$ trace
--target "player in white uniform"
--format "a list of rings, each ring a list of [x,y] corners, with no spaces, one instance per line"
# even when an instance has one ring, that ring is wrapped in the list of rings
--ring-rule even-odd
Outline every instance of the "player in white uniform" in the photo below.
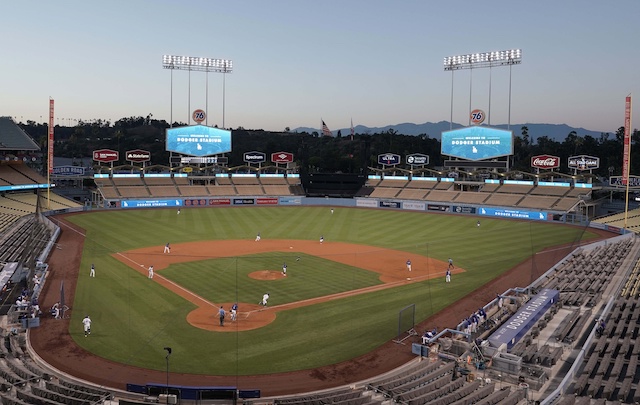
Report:
[[[412,270],[412,264],[410,259],[407,259],[406,264],[407,269],[410,273]]]
[[[234,303],[231,308],[231,321],[236,321],[237,317],[238,304],[236,303]]]
[[[262,300],[259,304],[266,307],[267,306],[267,302],[270,296],[268,292],[264,294]]]
[[[448,269],[447,268],[446,272],[445,280],[448,284],[451,280],[451,271],[452,270]]]
[[[149,279],[153,279],[154,275],[154,267],[152,264],[150,267],[149,265],[148,272],[148,277]]]
[[[286,277],[287,273],[287,266],[286,262],[284,263],[283,264],[282,271],[282,275]]]
[[[258,232],[256,236],[255,241],[258,242],[261,240],[260,232]]]
[[[95,267],[93,263],[91,266],[90,273],[90,277],[95,277]]]
[[[320,238],[320,243],[322,244],[324,242],[324,238],[322,235]]]
[[[164,248],[164,253],[170,253],[170,244],[168,241]]]
[[[91,335],[91,322],[92,322],[88,314],[82,321],[84,329],[84,336],[87,337],[90,333]]]

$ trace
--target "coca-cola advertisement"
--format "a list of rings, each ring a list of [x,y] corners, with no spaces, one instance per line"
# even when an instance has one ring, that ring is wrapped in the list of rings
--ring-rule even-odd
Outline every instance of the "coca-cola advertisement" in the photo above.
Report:
[[[552,169],[560,167],[560,158],[556,156],[546,155],[539,155],[531,157],[531,166],[535,168],[544,169]]]

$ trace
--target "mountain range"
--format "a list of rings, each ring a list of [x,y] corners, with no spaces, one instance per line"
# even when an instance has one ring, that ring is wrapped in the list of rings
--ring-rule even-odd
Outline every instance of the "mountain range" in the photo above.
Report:
[[[451,126],[450,121],[441,121],[436,123],[428,122],[422,124],[408,123],[403,123],[381,127],[369,127],[362,125],[357,125],[353,127],[356,134],[369,134],[382,133],[392,130],[402,135],[421,135],[425,134],[432,138],[440,140],[441,132],[453,129],[458,129],[465,126],[454,122]],[[509,129],[513,131],[515,136],[521,135],[521,127],[526,126],[532,141],[540,137],[545,136],[560,142],[564,140],[570,132],[575,131],[578,136],[584,136],[589,135],[595,137],[600,137],[602,131],[594,131],[583,128],[577,128],[564,124],[552,124],[527,123],[523,124],[511,124]],[[293,132],[322,133],[321,129],[305,127],[294,128]],[[343,137],[350,135],[351,128],[340,128],[340,129],[333,129],[332,132],[335,137],[340,130]],[[505,124],[492,125],[493,128],[506,130],[509,127]]]

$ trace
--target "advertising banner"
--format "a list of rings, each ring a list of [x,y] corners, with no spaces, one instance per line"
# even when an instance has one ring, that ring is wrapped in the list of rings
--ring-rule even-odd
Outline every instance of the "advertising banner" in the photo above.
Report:
[[[132,162],[143,162],[150,161],[151,156],[149,151],[141,150],[138,149],[134,150],[126,151],[125,154],[126,160]]]
[[[223,205],[231,205],[231,199],[227,198],[213,198],[208,200],[208,205],[212,206]]]
[[[422,202],[403,202],[402,207],[403,209],[410,210],[424,211],[426,208],[426,204]]]
[[[206,206],[207,204],[207,199],[185,199],[184,202],[184,204],[186,207],[191,206]]]
[[[389,166],[393,165],[397,165],[400,164],[400,155],[391,153],[384,153],[386,154],[382,154],[378,155],[378,164]]]
[[[303,200],[299,197],[280,197],[279,200],[279,204],[282,205],[301,205]]]
[[[401,207],[401,206],[400,202],[392,201],[379,201],[379,207],[382,208],[393,208],[397,209]]]
[[[622,176],[613,176],[609,178],[609,182],[610,186],[621,187],[621,188],[627,186],[624,182],[624,177]],[[628,179],[628,183],[629,187],[640,187],[640,176],[630,175]]]
[[[540,155],[531,157],[531,167],[542,169],[551,169],[560,167],[560,158],[556,156],[546,155]]]
[[[448,212],[450,211],[450,207],[448,205],[432,204],[428,204],[427,206],[427,210],[432,211],[439,211]]]
[[[277,152],[271,154],[271,162],[276,163],[292,163],[294,159],[293,158],[293,154],[288,152]]]
[[[416,153],[415,154],[407,155],[406,158],[406,163],[413,166],[421,166],[428,165],[429,163],[429,157],[430,156],[422,154]]]
[[[357,199],[356,202],[356,207],[376,208],[378,207],[378,200],[372,199]]]
[[[108,149],[102,149],[94,151],[93,152],[93,160],[105,163],[111,162],[120,160],[119,159],[119,152],[117,151],[112,150]]]
[[[591,170],[599,168],[600,161],[599,157],[595,157],[586,155],[579,155],[573,156],[568,158],[568,167],[571,168],[583,171],[584,170]]]
[[[257,198],[256,200],[256,204],[259,205],[277,205],[278,203],[278,198]]]
[[[121,200],[121,208],[146,208],[169,207],[178,207],[183,205],[181,200],[171,199],[160,199],[158,200]]]
[[[255,199],[251,198],[234,198],[233,201],[233,205],[254,205],[255,203]]]
[[[475,207],[461,206],[453,206],[452,208],[453,212],[467,214],[474,214],[476,213],[476,209]]]
[[[492,216],[506,218],[522,219],[537,220],[543,220],[552,219],[552,216],[545,212],[533,211],[518,210],[508,209],[484,208],[479,208],[477,213],[481,215]]]
[[[243,161],[247,163],[261,163],[266,162],[266,154],[262,152],[252,151],[254,152],[245,152],[243,155]]]
[[[53,173],[51,174],[57,175],[70,176],[74,175],[78,175],[83,176],[85,173],[85,168],[83,167],[73,166],[65,165],[67,166],[62,166],[54,167],[53,169]]]

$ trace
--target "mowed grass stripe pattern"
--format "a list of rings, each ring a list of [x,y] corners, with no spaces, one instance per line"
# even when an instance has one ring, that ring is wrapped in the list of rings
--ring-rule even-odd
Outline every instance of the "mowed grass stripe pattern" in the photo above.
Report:
[[[232,302],[258,303],[266,291],[272,297],[269,301],[269,306],[285,304],[381,284],[376,273],[349,266],[330,260],[303,254],[287,254],[275,252],[270,254],[208,260],[174,265],[163,271],[162,275],[211,302],[217,303]],[[284,263],[288,266],[287,278],[272,280],[259,280],[249,277],[249,273],[268,271],[280,272]]]
[[[476,227],[477,217],[379,210],[336,208],[333,215],[327,207],[184,208],[179,216],[174,209],[127,210],[104,211],[70,216],[70,220],[85,229],[87,234],[72,316],[72,336],[84,348],[106,358],[142,367],[162,370],[164,366],[163,346],[171,346],[176,354],[172,359],[172,371],[222,375],[246,375],[308,369],[345,360],[363,354],[397,336],[398,310],[415,303],[418,323],[547,246],[576,242],[596,236],[581,228],[529,221],[525,222],[482,219],[481,228]],[[258,231],[263,238],[317,240],[322,234],[327,242],[340,241],[402,250],[411,255],[431,256],[445,261],[450,257],[468,272],[454,275],[453,284],[444,284],[444,277],[279,313],[275,322],[262,329],[238,333],[215,333],[191,327],[184,318],[195,307],[113,258],[112,253],[150,246],[202,240],[253,239]],[[273,289],[270,304],[289,302],[308,296],[323,295],[377,282],[374,278],[357,269],[344,268],[319,258],[304,257],[299,272],[295,263],[288,263],[290,278],[284,283],[262,282],[251,283],[244,274],[253,266],[281,270],[282,253],[252,257],[209,260],[175,265],[162,272],[213,302],[248,301],[257,303],[263,291]],[[81,318],[90,313],[94,322],[90,340],[81,334]],[[97,278],[88,279],[90,263],[96,264]],[[312,273],[331,266],[332,270],[321,274]]]

